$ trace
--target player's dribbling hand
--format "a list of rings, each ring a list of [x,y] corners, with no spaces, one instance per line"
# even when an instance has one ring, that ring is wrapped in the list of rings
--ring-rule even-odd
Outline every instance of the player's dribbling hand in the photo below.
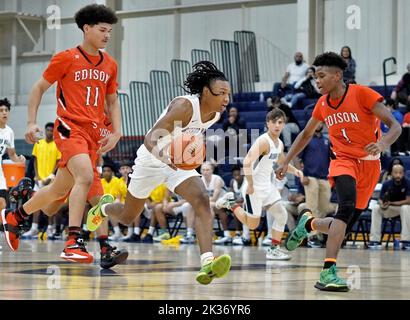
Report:
[[[286,174],[286,173],[288,170],[288,165],[286,164],[282,164],[275,172],[276,176],[278,180],[283,180],[285,178]]]
[[[120,139],[121,138],[121,134],[117,133],[111,133],[99,141],[97,142],[101,145],[97,152],[97,154],[103,154],[108,152],[114,148]]]
[[[24,155],[19,155],[18,158],[19,161],[17,162],[24,163],[26,161],[26,157],[25,159]]]
[[[368,144],[365,148],[365,150],[369,155],[376,156],[384,151],[386,148],[382,142],[381,141],[377,141],[379,142],[373,143]]]
[[[28,125],[25,135],[25,139],[27,143],[32,144],[36,143],[39,139],[40,135],[41,137],[42,132],[40,128],[40,127],[33,123]]]

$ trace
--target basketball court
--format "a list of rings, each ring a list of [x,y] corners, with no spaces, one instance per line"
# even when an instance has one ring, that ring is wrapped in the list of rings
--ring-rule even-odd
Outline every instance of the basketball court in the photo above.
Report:
[[[1,270],[0,268],[1,298],[8,300],[31,299],[64,299],[97,300],[101,299],[138,300],[144,299],[177,300],[183,299],[190,300],[204,299],[221,300],[269,300],[276,299],[285,300],[302,299],[325,300],[362,300],[385,299],[393,300],[410,299],[410,276],[407,269],[410,264],[410,255],[407,251],[382,250],[342,249],[338,263],[342,275],[347,277],[355,288],[347,293],[330,293],[319,291],[313,287],[321,270],[324,249],[313,249],[301,248],[292,253],[292,260],[280,262],[266,261],[264,247],[215,247],[216,254],[230,253],[232,260],[232,268],[227,277],[213,281],[210,286],[203,286],[195,282],[199,256],[197,245],[166,246],[162,244],[120,244],[120,248],[126,248],[130,254],[126,264],[117,266],[110,270],[102,270],[98,264],[99,258],[92,265],[83,265],[66,262],[58,257],[65,243],[61,241],[51,241],[23,240],[18,253],[12,253],[2,241],[0,254]],[[90,242],[88,246],[90,252],[98,252],[97,242]]]

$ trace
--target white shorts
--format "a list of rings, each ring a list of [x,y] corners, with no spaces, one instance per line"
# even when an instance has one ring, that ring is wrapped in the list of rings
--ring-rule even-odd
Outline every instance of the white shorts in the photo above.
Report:
[[[281,196],[279,192],[276,187],[272,184],[269,188],[265,188],[261,189],[254,187],[254,193],[251,195],[247,195],[245,189],[243,196],[245,200],[244,205],[244,210],[250,214],[260,217],[261,216],[263,207],[272,205],[278,201],[281,200]]]
[[[174,170],[156,158],[146,149],[145,145],[142,145],[137,152],[137,157],[134,162],[133,171],[129,176],[131,178],[128,186],[128,190],[135,198],[144,199],[148,198],[152,191],[155,188],[162,183],[164,183],[170,191],[174,192],[176,187],[186,180],[191,177],[200,176],[200,174],[195,170],[182,170],[180,169]]]

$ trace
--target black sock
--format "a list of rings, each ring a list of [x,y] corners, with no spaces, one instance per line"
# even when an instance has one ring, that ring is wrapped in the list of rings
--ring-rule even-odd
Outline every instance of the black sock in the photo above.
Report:
[[[332,267],[334,264],[336,267],[336,260],[334,259],[325,259],[324,261],[324,265],[323,269],[328,269]]]
[[[81,237],[81,227],[69,227],[69,231],[68,238],[71,239],[76,239]]]
[[[106,235],[102,235],[97,238],[100,246],[100,249],[103,253],[106,249],[106,248],[110,246],[108,240],[108,236]]]
[[[311,223],[313,221],[314,217],[313,217],[309,219],[308,219],[306,223],[305,224],[305,228],[309,233],[312,232],[312,228]]]

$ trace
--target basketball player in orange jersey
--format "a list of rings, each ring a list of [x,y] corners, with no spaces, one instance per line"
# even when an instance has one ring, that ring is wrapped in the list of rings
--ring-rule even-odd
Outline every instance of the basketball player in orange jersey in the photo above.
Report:
[[[297,226],[289,235],[286,241],[286,249],[295,250],[309,233],[314,230],[328,234],[328,238],[326,246],[326,256],[323,269],[320,274],[320,278],[315,287],[320,290],[331,291],[349,291],[346,281],[337,275],[336,260],[340,248],[344,238],[346,228],[355,213],[363,211],[367,206],[378,180],[380,171],[380,153],[388,148],[399,136],[401,132],[401,127],[388,110],[382,103],[383,97],[368,87],[357,85],[345,85],[343,81],[343,71],[347,66],[343,58],[335,53],[330,52],[317,56],[313,64],[316,68],[316,79],[317,85],[323,95],[318,101],[315,107],[311,118],[304,129],[297,137],[283,163],[276,172],[278,178],[283,180],[291,160],[302,151],[311,139],[317,127],[322,121],[328,127],[332,153],[329,171],[329,180],[336,189],[338,197],[338,210],[333,218],[313,218],[311,211],[307,209],[302,211]],[[380,119],[389,127],[389,131],[382,137],[380,131]]]
[[[103,219],[109,216],[126,225],[132,223],[138,215],[142,213],[144,205],[152,190],[161,183],[165,183],[169,190],[178,194],[190,203],[195,210],[196,216],[196,228],[201,256],[201,269],[195,279],[202,284],[209,284],[213,279],[225,276],[230,270],[231,260],[229,255],[214,257],[212,250],[212,224],[213,220],[210,207],[209,197],[204,184],[196,170],[185,170],[177,169],[170,161],[167,149],[174,137],[184,133],[195,135],[200,135],[220,118],[220,113],[224,111],[229,102],[230,86],[228,81],[223,73],[217,69],[215,65],[208,61],[201,61],[193,66],[193,72],[188,75],[184,83],[190,94],[174,98],[145,137],[144,143],[138,150],[129,183],[125,203],[100,204],[92,208],[89,212],[87,220],[87,226],[90,231],[96,230]]]
[[[69,192],[69,236],[61,257],[70,261],[85,263],[91,263],[94,259],[87,251],[80,235],[82,218],[88,192],[93,181],[93,166],[99,153],[104,153],[114,148],[121,136],[121,122],[120,107],[117,95],[117,65],[113,58],[101,50],[107,45],[113,25],[118,20],[113,10],[102,5],[91,4],[81,9],[75,14],[75,21],[84,34],[83,43],[79,46],[59,53],[54,56],[42,77],[34,86],[29,97],[28,114],[28,127],[26,133],[26,142],[35,143],[40,129],[36,123],[37,111],[43,94],[53,83],[57,81],[57,118],[55,123],[54,138],[58,148],[62,154],[57,175],[54,183],[38,191],[36,195],[22,206],[13,211],[1,211],[1,217],[7,244],[15,252],[18,248],[19,242],[18,238],[22,223],[27,219],[29,215],[63,197]],[[104,128],[104,107],[106,103],[113,126],[113,133],[100,140],[100,129]]]

